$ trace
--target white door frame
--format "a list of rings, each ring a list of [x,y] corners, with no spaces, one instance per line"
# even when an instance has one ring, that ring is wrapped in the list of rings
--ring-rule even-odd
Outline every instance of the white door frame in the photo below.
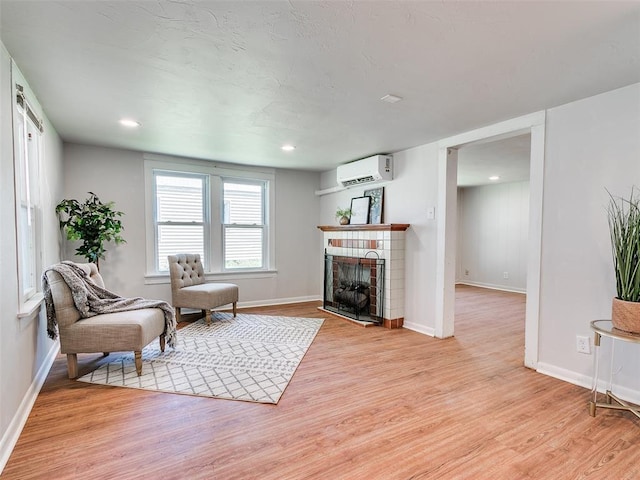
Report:
[[[439,153],[438,164],[439,175],[436,282],[435,329],[435,337],[442,338],[453,336],[454,332],[457,207],[457,148],[466,144],[483,140],[496,140],[522,134],[531,133],[529,228],[527,270],[524,365],[535,370],[538,360],[538,343],[540,292],[540,275],[542,232],[543,185],[545,138],[545,110],[444,139],[438,142]]]

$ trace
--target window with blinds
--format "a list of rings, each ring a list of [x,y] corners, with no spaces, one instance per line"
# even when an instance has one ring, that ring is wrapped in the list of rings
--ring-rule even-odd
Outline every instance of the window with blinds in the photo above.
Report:
[[[205,167],[198,170],[188,165],[184,171],[171,169],[150,167],[148,171],[150,208],[147,213],[154,218],[148,222],[150,256],[148,263],[150,274],[166,273],[168,269],[168,255],[179,253],[200,253],[205,270],[210,273],[261,271],[269,269],[269,249],[270,239],[268,230],[269,218],[267,197],[270,179],[248,177],[249,173],[241,172],[247,176],[229,177],[215,171],[207,172]]]
[[[242,269],[246,268],[257,269],[263,268],[264,264],[265,226],[265,189],[264,182],[254,182],[223,179],[223,231],[224,269]]]
[[[205,251],[205,228],[207,222],[205,204],[207,193],[207,177],[203,175],[187,175],[172,173],[154,172],[156,241],[156,267],[158,271],[168,271],[168,255],[179,253],[199,253],[205,266],[208,260]]]

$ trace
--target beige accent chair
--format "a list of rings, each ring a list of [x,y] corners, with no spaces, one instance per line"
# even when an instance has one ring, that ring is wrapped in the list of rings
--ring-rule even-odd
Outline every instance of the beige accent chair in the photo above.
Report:
[[[233,314],[235,318],[237,312],[238,286],[230,283],[206,283],[203,265],[199,254],[177,254],[168,256],[172,295],[172,303],[176,313],[176,321],[180,323],[180,308],[192,308],[202,310],[208,326],[211,322],[211,309],[233,303]]]
[[[141,351],[150,342],[159,337],[161,351],[165,350],[165,321],[163,309],[149,308],[115,313],[101,314],[86,318],[82,318],[74,303],[71,291],[59,273],[49,270],[46,274],[51,291],[57,322],[61,353],[67,354],[68,378],[76,378],[78,374],[77,353],[103,352],[105,356],[110,352],[123,351],[134,351],[136,371],[139,377],[142,372],[142,362]],[[104,282],[94,263],[77,263],[99,287],[105,288]]]

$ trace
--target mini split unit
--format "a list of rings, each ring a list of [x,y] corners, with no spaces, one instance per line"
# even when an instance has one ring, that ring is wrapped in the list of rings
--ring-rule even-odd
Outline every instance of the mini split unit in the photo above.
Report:
[[[343,187],[349,187],[364,184],[386,181],[392,180],[393,176],[392,159],[392,155],[375,155],[370,157],[342,165],[337,167],[337,183]]]

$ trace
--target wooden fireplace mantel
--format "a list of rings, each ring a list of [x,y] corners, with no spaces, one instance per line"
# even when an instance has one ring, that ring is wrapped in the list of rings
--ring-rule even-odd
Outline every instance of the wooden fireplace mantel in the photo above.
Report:
[[[410,224],[364,224],[360,225],[321,225],[316,227],[324,232],[331,231],[406,231],[410,226]]]

